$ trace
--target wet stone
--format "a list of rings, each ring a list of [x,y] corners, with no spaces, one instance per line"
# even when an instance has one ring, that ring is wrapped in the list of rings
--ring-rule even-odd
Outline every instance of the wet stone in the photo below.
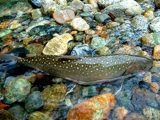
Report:
[[[19,102],[24,101],[26,97],[29,93],[31,88],[31,86],[30,82],[26,79],[22,77],[17,77],[11,80],[8,80],[8,84],[6,84],[5,89],[6,90],[5,97],[5,102],[10,104],[15,102],[17,101]]]
[[[86,44],[82,45],[79,45],[75,46],[71,52],[71,55],[78,56],[90,56],[95,54],[94,50],[91,48]]]
[[[33,19],[37,19],[43,16],[42,15],[42,14],[40,9],[34,9],[32,12],[32,17]]]
[[[24,108],[23,107],[19,105],[16,105],[10,108],[9,109],[8,111],[12,114],[13,114],[16,119],[19,120],[25,120],[26,119],[28,115]]]
[[[109,16],[106,14],[101,13],[97,13],[94,15],[97,22],[101,23],[105,22],[108,18],[109,20]]]
[[[147,120],[159,120],[160,118],[160,110],[154,108],[148,107],[147,107],[143,109],[143,113]]]
[[[35,91],[31,93],[26,99],[25,105],[25,109],[29,112],[32,112],[42,107],[43,105],[43,101],[42,96],[40,91]]]
[[[135,28],[141,30],[149,28],[148,27],[148,22],[146,18],[144,16],[140,15],[139,16],[135,16],[132,20],[132,24]]]
[[[150,29],[155,32],[160,32],[160,17],[158,17],[154,18],[151,22],[150,27]]]
[[[41,7],[42,5],[42,0],[29,0],[32,5],[36,7]]]
[[[124,120],[145,120],[146,118],[144,116],[137,113],[131,113],[127,115]]]
[[[98,95],[98,89],[97,91],[96,86],[91,86],[89,87],[84,87],[82,90],[82,96],[85,97],[89,97],[93,96]]]

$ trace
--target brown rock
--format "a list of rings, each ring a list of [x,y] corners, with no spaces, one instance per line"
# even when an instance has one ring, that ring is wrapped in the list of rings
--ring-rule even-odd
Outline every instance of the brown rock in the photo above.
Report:
[[[127,115],[128,111],[125,107],[120,107],[116,108],[113,115],[115,116],[113,116],[114,120],[124,120],[125,116]]]
[[[57,22],[61,24],[65,23],[72,20],[73,18],[74,20],[75,15],[74,11],[70,9],[66,9],[64,10],[56,11],[53,13],[53,17],[56,21]]]
[[[158,84],[159,83],[153,82],[151,83],[150,84],[151,89],[154,93],[158,93],[160,88]]]
[[[115,104],[115,99],[114,95],[113,95],[110,93],[107,94],[103,94],[103,95],[96,96],[85,101],[81,103],[76,105],[71,109],[69,111],[67,116],[67,120],[101,120],[108,119],[108,115],[109,115],[111,108],[112,110]]]
[[[146,120],[144,116],[137,113],[132,113],[128,115],[127,115],[124,120]]]
[[[156,45],[154,48],[153,57],[155,59],[160,59],[160,45]]]
[[[155,0],[156,7],[159,8],[160,8],[160,0]]]

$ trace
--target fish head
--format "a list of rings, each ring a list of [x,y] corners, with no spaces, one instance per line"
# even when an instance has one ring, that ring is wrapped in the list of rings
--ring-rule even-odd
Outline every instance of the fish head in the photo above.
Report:
[[[126,73],[128,74],[137,73],[135,72],[149,71],[152,67],[153,63],[152,59],[144,58],[140,59],[142,60],[136,60],[138,61],[131,62],[126,70]]]

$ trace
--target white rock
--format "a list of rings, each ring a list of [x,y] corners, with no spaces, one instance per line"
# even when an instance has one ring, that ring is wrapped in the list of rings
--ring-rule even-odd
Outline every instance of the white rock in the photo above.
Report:
[[[150,28],[152,30],[155,32],[160,32],[160,17],[157,17],[151,21]]]
[[[42,0],[42,5],[45,13],[50,13],[56,11],[54,10],[59,10],[60,8],[60,7],[55,1],[51,0]]]
[[[106,7],[108,6],[116,3],[121,1],[123,0],[97,0],[98,4]]]
[[[89,29],[90,28],[86,21],[83,19],[79,17],[75,18],[74,18],[71,23],[71,26],[75,29],[79,31],[84,31]]]
[[[43,50],[43,54],[48,55],[62,55],[66,53],[68,49],[68,42],[73,39],[73,36],[72,35],[68,33],[63,33],[65,34],[59,35],[57,36],[52,39],[48,42]]]
[[[127,15],[132,15],[130,16],[134,15],[132,16],[139,14],[143,13],[142,12],[142,9],[140,5],[134,0],[122,0],[122,1],[108,6],[108,7],[105,8],[105,12],[110,13],[108,12],[114,13],[115,12],[119,12],[119,15],[120,17],[123,12]]]

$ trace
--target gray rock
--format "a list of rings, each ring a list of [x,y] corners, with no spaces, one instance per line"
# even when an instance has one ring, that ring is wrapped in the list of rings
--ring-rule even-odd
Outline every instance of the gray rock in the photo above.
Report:
[[[95,49],[97,49],[105,46],[105,44],[106,46],[108,42],[106,42],[108,41],[103,38],[99,37],[93,37],[92,41],[91,42],[91,47]]]
[[[107,13],[112,13],[113,15],[117,17],[118,16],[120,17],[124,15],[129,15],[133,16],[139,14],[141,14],[142,10],[141,7],[136,1],[132,0],[122,0],[122,1],[111,5],[105,8],[104,12],[105,10],[105,13],[109,14]]]
[[[95,54],[94,50],[90,48],[87,44],[83,44],[85,45],[79,45],[75,46],[71,52],[71,55],[76,56],[91,56]]]
[[[27,116],[27,112],[25,112],[24,108],[19,105],[14,105],[16,106],[11,107],[8,111],[13,114],[16,119],[19,120],[26,120]]]
[[[101,12],[100,14],[99,12],[95,14],[95,18],[97,22],[101,23],[106,22],[104,21],[111,18],[106,14],[102,13]]]
[[[151,21],[150,28],[152,30],[155,32],[160,32],[160,17],[157,17]]]
[[[11,80],[9,80],[7,85],[5,87],[6,92],[5,95],[5,102],[9,104],[13,103],[17,101],[20,102],[24,100],[29,93],[31,88],[31,86],[30,82],[26,79],[22,77],[16,77],[15,79]]]
[[[143,17],[145,16],[139,15],[137,16],[135,16],[132,20],[132,24],[135,28],[141,30],[149,28],[148,27],[148,23],[147,18]]]
[[[44,103],[43,102],[42,96],[40,91],[35,91],[31,93],[27,98],[25,103],[25,107],[28,112],[33,112],[33,111],[38,109],[43,106]]]

